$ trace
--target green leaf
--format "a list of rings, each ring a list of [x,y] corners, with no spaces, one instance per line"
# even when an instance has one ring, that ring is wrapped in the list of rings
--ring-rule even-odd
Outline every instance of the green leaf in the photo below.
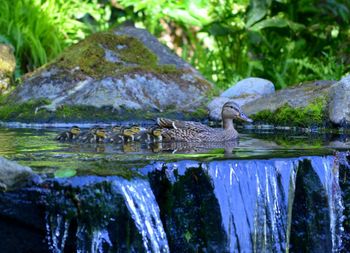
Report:
[[[188,11],[179,9],[167,9],[163,11],[170,17],[183,22],[187,24],[187,25],[202,26],[202,22],[196,18],[190,15]]]
[[[282,18],[277,17],[273,17],[271,18],[265,19],[257,23],[251,27],[250,26],[250,30],[255,31],[259,31],[266,28],[279,28],[288,27],[294,31],[297,31],[302,29],[306,27],[305,26],[301,24]]]
[[[246,27],[248,28],[255,24],[257,22],[264,18],[267,13],[268,10],[268,6],[272,3],[262,0],[252,0],[250,5],[250,9],[248,13],[247,14],[247,18]]]
[[[59,169],[54,172],[55,179],[56,178],[63,178],[72,177],[76,175],[77,173],[78,172],[74,169],[66,168],[64,169]]]

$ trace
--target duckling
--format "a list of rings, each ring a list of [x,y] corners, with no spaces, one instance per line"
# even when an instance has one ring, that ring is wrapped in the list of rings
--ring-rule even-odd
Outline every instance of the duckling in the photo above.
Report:
[[[134,141],[135,133],[132,129],[131,131],[131,128],[124,128],[122,132],[122,134],[124,142],[127,142]]]
[[[110,136],[109,141],[109,142],[116,143],[122,143],[124,139],[123,136],[122,132],[123,132],[124,127],[120,126],[116,125],[118,126],[113,126],[111,130],[108,134]]]
[[[148,143],[158,142],[162,140],[162,136],[161,135],[162,129],[157,126],[155,126],[148,128],[147,131],[143,132],[143,133],[140,140],[141,142]]]
[[[105,138],[106,140],[107,135],[106,130],[104,128],[101,127],[97,128],[95,135],[96,133],[96,143],[100,143],[104,142]]]
[[[81,131],[79,127],[77,126],[72,126],[70,129],[70,130],[62,132],[61,134],[57,135],[55,139],[59,141],[71,141],[77,139]]]
[[[216,142],[229,141],[234,140],[238,138],[238,133],[235,129],[233,124],[233,120],[240,120],[248,122],[252,122],[252,120],[245,115],[237,104],[232,101],[224,103],[222,110],[223,129],[212,128],[198,122],[173,120],[162,118],[157,119],[158,126],[163,129],[162,136],[164,140],[169,141],[197,142]]]
[[[134,133],[134,140],[136,141],[140,141],[140,140],[142,137],[143,132],[140,126],[134,125],[129,129]]]
[[[79,142],[86,143],[95,143],[96,141],[96,135],[97,129],[100,127],[94,127],[90,128],[87,132],[82,133],[79,137]]]
[[[162,129],[158,127],[154,127],[151,132],[151,136],[153,137],[152,141],[155,142],[161,142],[162,140]]]

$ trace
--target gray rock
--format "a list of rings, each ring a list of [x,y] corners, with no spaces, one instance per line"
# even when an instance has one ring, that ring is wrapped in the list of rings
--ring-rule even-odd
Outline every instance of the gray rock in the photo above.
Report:
[[[146,30],[128,26],[123,26],[113,31],[93,35],[69,49],[53,63],[27,76],[22,84],[11,95],[10,100],[21,103],[34,99],[48,98],[52,104],[40,107],[54,112],[57,107],[64,105],[82,105],[98,107],[113,107],[117,112],[125,109],[132,110],[156,111],[161,112],[169,110],[184,112],[193,112],[206,103],[206,95],[213,85],[207,81],[192,67],[170,51]],[[97,57],[98,52],[102,49],[103,53]],[[106,73],[100,73],[107,69]],[[65,62],[68,66],[61,64]]]
[[[22,185],[22,184],[27,182],[34,178],[34,175],[32,171],[29,167],[22,166],[15,162],[11,161],[8,160],[2,157],[0,157],[0,190],[11,190]]]
[[[263,110],[267,110],[274,111],[286,104],[294,108],[301,107],[305,107],[318,98],[326,98],[329,94],[330,89],[335,82],[333,81],[318,81],[310,83],[277,91],[276,93],[264,96],[258,99],[248,103],[242,106],[242,110],[249,115],[255,114]]]
[[[242,80],[237,83],[236,84],[225,91],[219,96],[224,97],[229,97],[231,98],[238,97],[246,95],[261,95],[259,96],[270,94],[275,92],[275,88],[273,83],[268,80],[260,78],[251,77]]]
[[[9,45],[4,44],[0,44],[0,94],[5,92],[9,87],[10,86],[12,81],[13,81],[13,77],[16,65],[16,61],[13,48]]]
[[[331,88],[330,93],[329,108],[329,117],[332,122],[338,125],[345,126],[349,126],[350,124],[350,75],[347,76],[343,78]]]
[[[247,78],[240,81],[236,84],[224,92],[218,97],[214,98],[208,105],[207,108],[209,112],[209,119],[216,121],[221,121],[222,118],[221,115],[222,106],[227,102],[231,100],[241,106],[252,101],[257,99],[265,95],[274,93],[275,89],[273,83],[265,79],[250,77],[252,78]]]

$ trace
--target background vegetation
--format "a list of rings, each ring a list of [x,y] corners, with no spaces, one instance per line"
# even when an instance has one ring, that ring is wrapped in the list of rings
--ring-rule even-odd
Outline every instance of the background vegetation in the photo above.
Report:
[[[108,29],[127,20],[133,20],[138,27],[145,27],[179,55],[192,64],[207,78],[215,82],[218,88],[224,89],[243,77],[256,76],[266,78],[274,82],[277,88],[281,88],[317,79],[338,79],[350,70],[349,64],[350,38],[350,1],[345,0],[180,0],[69,0],[3,0],[0,6],[0,42],[11,44],[14,48],[19,68],[16,74],[18,76],[42,65],[54,58],[66,47],[82,39],[93,32]]]

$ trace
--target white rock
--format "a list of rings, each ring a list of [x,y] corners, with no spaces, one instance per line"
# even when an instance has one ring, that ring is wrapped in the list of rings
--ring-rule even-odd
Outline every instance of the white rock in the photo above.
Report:
[[[242,80],[237,83],[236,84],[225,91],[219,96],[224,97],[232,97],[230,98],[246,95],[261,95],[259,96],[270,94],[275,92],[275,88],[273,83],[268,80],[260,78],[251,77]]]
[[[259,78],[247,78],[240,81],[235,85],[224,92],[218,97],[214,98],[207,106],[209,113],[209,118],[212,120],[218,121],[222,120],[221,115],[222,106],[227,102],[231,100],[238,104],[240,107],[247,103],[257,99],[265,95],[270,94],[275,92],[275,89],[273,83],[267,80]]]
[[[340,125],[344,125],[349,126],[350,124],[350,75],[348,75],[340,80],[338,83],[334,84],[330,91],[329,111],[329,119],[334,123]]]

